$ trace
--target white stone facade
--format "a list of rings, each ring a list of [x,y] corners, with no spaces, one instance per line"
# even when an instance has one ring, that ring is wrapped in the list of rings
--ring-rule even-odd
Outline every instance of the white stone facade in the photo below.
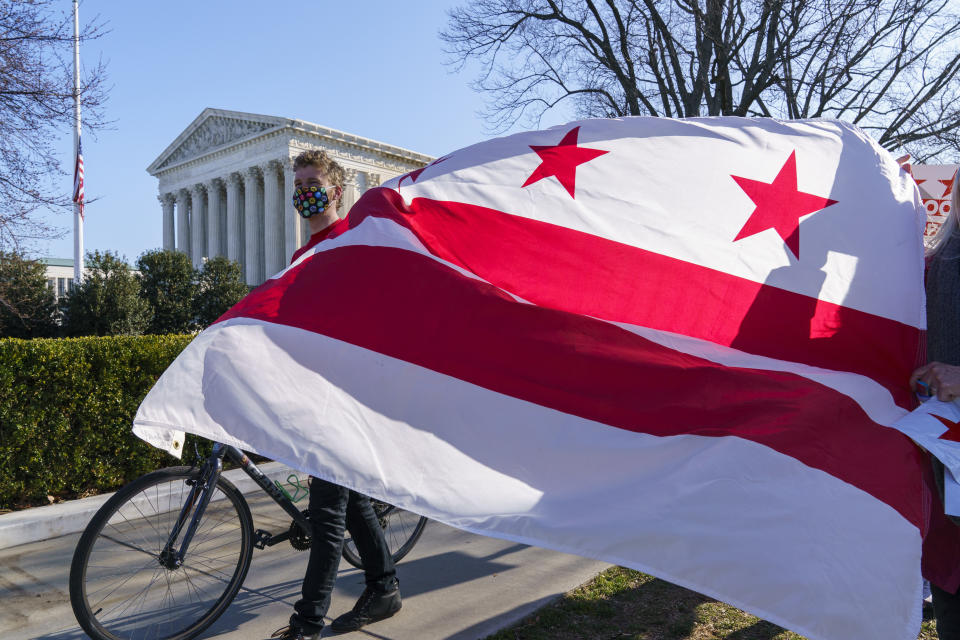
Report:
[[[285,267],[294,251],[308,241],[307,225],[292,206],[293,182],[292,161],[300,152],[311,149],[323,149],[347,170],[341,215],[348,211],[362,192],[396,176],[426,166],[435,158],[303,121],[247,113],[206,108],[146,170],[159,180],[159,199],[161,203],[163,248],[185,252],[198,267],[204,258],[222,255],[241,263],[248,284],[258,284]]]
[[[52,290],[57,300],[69,293],[73,290],[74,280],[74,263],[73,259],[43,257],[38,260],[45,266],[45,274],[48,288]],[[130,273],[136,275],[140,273],[139,271],[131,268]],[[89,274],[89,265],[84,270],[85,276]]]
[[[48,289],[53,290],[56,300],[72,291],[74,280],[73,259],[40,258],[39,262],[44,263]]]

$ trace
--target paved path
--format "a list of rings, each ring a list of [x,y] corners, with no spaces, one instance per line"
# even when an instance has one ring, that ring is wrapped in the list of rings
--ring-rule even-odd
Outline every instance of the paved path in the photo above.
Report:
[[[458,640],[480,639],[518,620],[554,598],[584,582],[608,566],[604,563],[500,540],[471,535],[431,521],[417,546],[398,566],[404,606],[396,616],[342,637],[405,640],[451,638]],[[67,579],[71,558],[79,533],[0,550],[0,635],[6,640],[77,640],[85,637],[74,620],[69,601]],[[201,637],[208,638],[256,640],[268,638],[274,630],[284,625],[297,598],[307,556],[285,544],[254,553],[253,565],[242,590],[228,611]],[[330,612],[334,617],[350,609],[364,587],[362,573],[342,562]],[[277,532],[290,524],[283,513],[265,496],[249,496],[256,526]]]

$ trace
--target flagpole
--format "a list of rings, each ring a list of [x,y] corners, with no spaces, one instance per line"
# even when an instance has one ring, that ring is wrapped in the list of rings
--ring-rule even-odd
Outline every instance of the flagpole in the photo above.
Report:
[[[80,140],[81,118],[81,113],[79,95],[79,37],[78,0],[73,0],[74,34],[74,86],[73,91],[75,107],[74,154],[74,167],[76,172]],[[84,269],[83,258],[83,216],[82,211],[83,203],[74,200],[74,285],[82,283]],[[73,179],[76,181],[76,174]]]

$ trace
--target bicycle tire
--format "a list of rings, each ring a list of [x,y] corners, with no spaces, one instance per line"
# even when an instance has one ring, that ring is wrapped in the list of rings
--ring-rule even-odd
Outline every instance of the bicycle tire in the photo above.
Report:
[[[385,539],[394,562],[398,562],[410,552],[422,534],[428,519],[377,500],[371,499],[376,514],[383,529]],[[347,534],[342,550],[342,556],[350,564],[359,569],[363,569],[363,564],[352,538]]]
[[[98,510],[82,534],[72,559],[69,584],[71,603],[79,625],[94,640],[127,640],[133,637],[160,640],[187,640],[200,634],[224,612],[239,590],[249,569],[253,548],[253,520],[244,497],[229,480],[220,476],[181,567],[169,568],[162,563],[161,553],[174,522],[191,489],[187,482],[200,476],[200,469],[188,467],[171,467],[146,474],[123,487]]]

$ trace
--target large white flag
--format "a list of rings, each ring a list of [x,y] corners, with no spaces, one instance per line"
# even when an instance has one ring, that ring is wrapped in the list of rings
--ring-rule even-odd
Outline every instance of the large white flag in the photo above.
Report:
[[[174,452],[180,430],[236,445],[463,529],[606,560],[639,569],[731,603],[816,640],[914,640],[920,623],[922,549],[928,577],[950,589],[960,580],[957,535],[941,514],[923,453],[891,425],[912,407],[907,380],[920,355],[923,320],[921,218],[916,187],[890,156],[854,127],[831,121],[629,118],[587,121],[491,140],[453,153],[364,194],[345,224],[251,294],[197,338],[170,367],[140,407],[133,429],[145,440]]]

